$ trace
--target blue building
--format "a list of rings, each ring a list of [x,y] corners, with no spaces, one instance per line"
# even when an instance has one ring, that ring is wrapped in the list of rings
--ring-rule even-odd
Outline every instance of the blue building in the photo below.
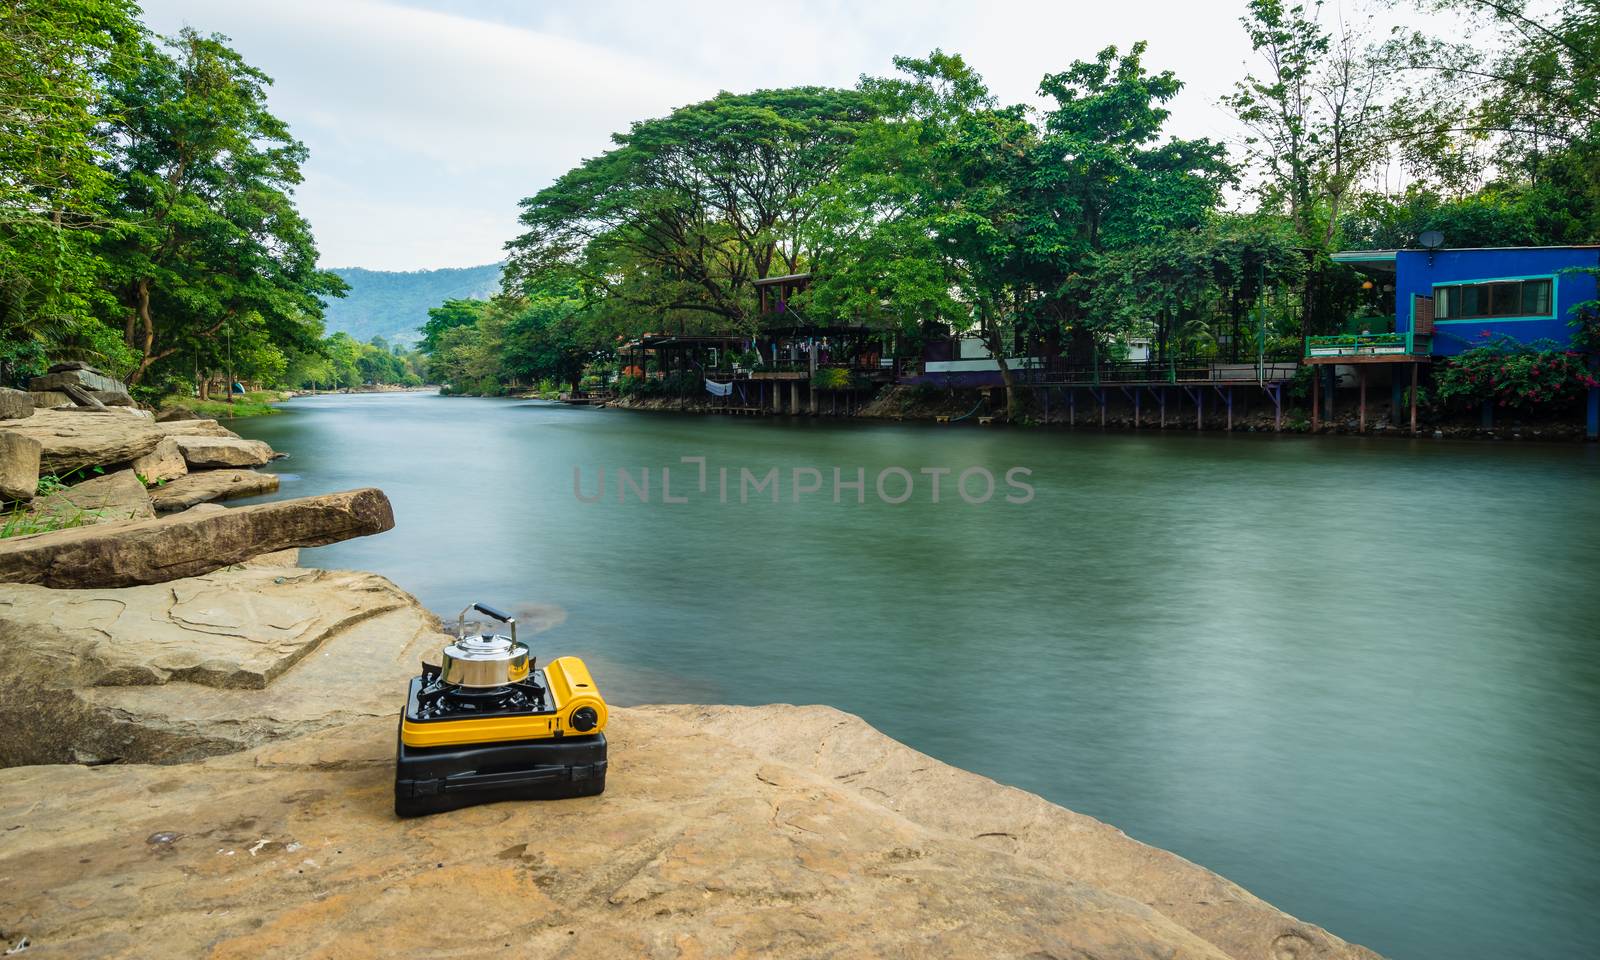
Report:
[[[1408,352],[1449,357],[1481,344],[1490,336],[1505,335],[1525,343],[1546,338],[1564,346],[1570,341],[1574,305],[1597,297],[1596,276],[1578,271],[1600,268],[1600,246],[1439,249],[1435,250],[1345,251],[1332,257],[1393,286],[1395,308],[1392,333],[1411,336]]]
[[[1387,368],[1397,412],[1405,383],[1418,384],[1418,368],[1436,357],[1453,356],[1503,335],[1526,344],[1545,339],[1563,347],[1571,342],[1575,306],[1597,298],[1597,279],[1593,271],[1600,267],[1600,245],[1578,246],[1342,251],[1331,258],[1369,276],[1369,286],[1393,295],[1393,315],[1362,320],[1357,331],[1340,335],[1306,338],[1306,362],[1332,373],[1341,365],[1354,368],[1361,387],[1361,421],[1364,429],[1368,375],[1374,364]],[[1600,391],[1589,391],[1589,436],[1600,433]],[[1313,421],[1317,421],[1320,395],[1332,401],[1332,377],[1323,390],[1313,391]],[[1410,416],[1415,430],[1415,407]]]

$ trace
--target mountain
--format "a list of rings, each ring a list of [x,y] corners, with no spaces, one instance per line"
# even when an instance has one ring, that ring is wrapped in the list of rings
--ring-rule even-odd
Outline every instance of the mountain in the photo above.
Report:
[[[332,268],[332,272],[343,278],[350,288],[346,297],[326,300],[325,319],[328,333],[344,331],[363,343],[380,334],[392,343],[413,344],[420,339],[419,327],[427,321],[427,311],[448,299],[485,299],[497,292],[502,268],[499,263],[474,267],[411,271],[382,271],[359,268]]]

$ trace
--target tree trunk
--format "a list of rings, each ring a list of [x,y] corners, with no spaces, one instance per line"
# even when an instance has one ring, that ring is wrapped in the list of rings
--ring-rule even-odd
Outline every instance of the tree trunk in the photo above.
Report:
[[[983,340],[991,356],[997,364],[1005,394],[1005,402],[1007,419],[1013,421],[1021,419],[1022,414],[1020,396],[1015,387],[1014,376],[1009,367],[1000,333],[990,324],[985,323]]]
[[[148,278],[142,278],[137,282],[136,291],[138,303],[137,310],[142,328],[142,337],[136,348],[140,350],[141,360],[127,381],[130,386],[137,384],[154,360],[152,356],[155,336],[150,301],[150,282]]]

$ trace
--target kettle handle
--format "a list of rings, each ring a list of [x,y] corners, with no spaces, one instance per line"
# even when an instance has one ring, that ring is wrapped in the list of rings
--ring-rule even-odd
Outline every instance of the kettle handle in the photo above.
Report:
[[[511,639],[516,642],[516,620],[508,614],[496,608],[480,602],[476,602],[464,609],[458,617],[458,636],[464,636],[464,623],[466,614],[474,610],[484,614],[489,617],[509,625],[511,629]]]

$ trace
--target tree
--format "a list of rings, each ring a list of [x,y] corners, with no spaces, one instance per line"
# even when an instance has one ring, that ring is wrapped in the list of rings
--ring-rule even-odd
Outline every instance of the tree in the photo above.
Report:
[[[421,329],[423,336],[418,349],[425,353],[431,353],[439,348],[441,335],[449,329],[475,325],[488,305],[487,301],[472,299],[446,299],[441,306],[428,309],[428,320]]]
[[[796,272],[811,264],[812,228],[821,201],[816,189],[834,175],[872,113],[871,101],[856,91],[803,87],[735,95],[726,93],[659,118],[635,123],[629,132],[615,136],[616,148],[588,161],[522,203],[525,232],[509,244],[508,289],[561,273],[581,282],[590,300],[610,298],[653,316],[710,317],[723,327],[753,330],[758,319],[751,281],[774,274]]]
[[[104,147],[99,129],[104,116],[98,77],[121,68],[142,34],[135,5],[124,0],[6,0],[0,4],[0,368],[8,364],[39,365],[47,353],[76,352],[117,371],[130,359],[94,316],[103,295],[97,285],[102,266],[96,250],[96,229],[103,227],[113,183],[100,162]]]
[[[1163,363],[1187,346],[1213,351],[1226,342],[1231,360],[1245,357],[1240,348],[1245,340],[1242,318],[1271,289],[1299,281],[1306,266],[1291,232],[1270,221],[1217,217],[1202,230],[1177,232],[1149,243],[1111,250],[1102,255],[1090,283],[1089,314],[1104,339],[1110,334],[1148,335],[1155,342],[1157,363]]]
[[[322,309],[320,296],[339,295],[345,288],[335,275],[317,270],[313,237],[290,197],[307,152],[266,106],[267,76],[249,65],[220,38],[186,29],[163,49],[148,44],[136,69],[110,79],[108,94],[113,110],[114,150],[108,168],[119,188],[114,207],[118,222],[108,232],[106,244],[110,284],[123,310],[125,339],[140,355],[128,382],[136,385],[155,364],[186,350],[195,351],[228,326],[253,330],[282,346],[305,347],[315,343]]]
[[[512,377],[536,383],[546,380],[566,385],[576,393],[587,367],[610,356],[612,351],[605,334],[607,328],[594,322],[595,317],[582,299],[577,287],[553,285],[535,291],[531,296],[509,296],[496,301],[496,307],[508,312],[508,318],[503,329],[505,371]]]
[[[1247,15],[1240,19],[1265,67],[1263,76],[1247,75],[1223,101],[1248,129],[1249,157],[1262,174],[1257,189],[1265,207],[1286,209],[1302,241],[1319,250],[1330,250],[1335,240],[1340,216],[1361,178],[1393,153],[1393,145],[1406,137],[1395,132],[1406,124],[1399,105],[1397,47],[1372,42],[1366,34],[1368,17],[1338,20],[1333,32],[1320,23],[1321,5],[1287,4],[1282,0],[1250,0]]]

